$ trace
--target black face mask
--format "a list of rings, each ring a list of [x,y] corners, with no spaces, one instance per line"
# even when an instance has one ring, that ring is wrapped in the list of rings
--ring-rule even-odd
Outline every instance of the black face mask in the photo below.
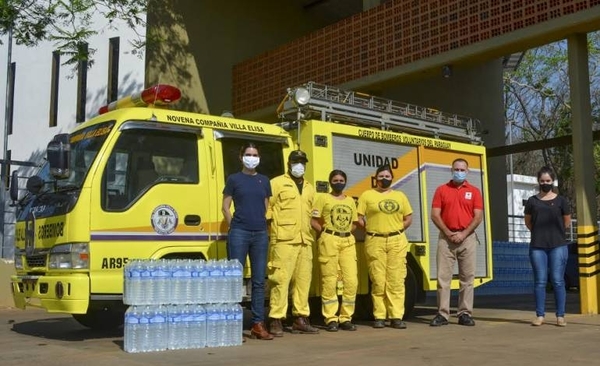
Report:
[[[540,184],[540,190],[543,192],[547,193],[551,191],[553,187],[553,185],[551,184]]]
[[[333,192],[337,193],[341,193],[344,189],[346,185],[345,183],[331,183],[331,187]]]
[[[392,182],[390,179],[386,179],[384,178],[379,180],[381,187],[385,189],[390,187],[390,186]]]

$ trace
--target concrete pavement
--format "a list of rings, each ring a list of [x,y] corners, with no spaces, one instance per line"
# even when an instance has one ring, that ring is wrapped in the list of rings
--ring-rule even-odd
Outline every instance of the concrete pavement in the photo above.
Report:
[[[116,364],[120,366],[137,365],[229,365],[234,364],[263,365],[425,365],[495,366],[541,364],[546,365],[594,365],[600,358],[600,316],[578,315],[578,293],[569,293],[567,327],[562,328],[552,325],[533,327],[529,325],[534,316],[532,296],[488,296],[476,299],[475,327],[460,327],[452,317],[450,325],[437,328],[430,327],[428,323],[435,313],[435,307],[430,304],[416,308],[415,317],[408,319],[408,330],[372,329],[368,323],[359,323],[359,331],[331,333],[323,331],[318,335],[295,335],[286,333],[284,337],[270,341],[248,340],[244,345],[237,347],[175,351],[141,354],[127,354],[122,349],[122,331],[106,333],[95,333],[79,325],[70,316],[46,313],[41,310],[0,309],[0,362],[3,366],[16,365],[83,365],[87,366]],[[552,309],[552,296],[548,297],[548,310]],[[547,319],[554,322],[554,315],[550,314]]]

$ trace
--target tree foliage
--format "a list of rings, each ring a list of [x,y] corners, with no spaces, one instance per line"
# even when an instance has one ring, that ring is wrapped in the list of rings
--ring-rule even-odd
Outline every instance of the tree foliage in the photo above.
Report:
[[[94,50],[89,49],[87,54],[81,50],[80,44],[107,27],[115,28],[117,24],[125,24],[134,31],[145,25],[146,1],[142,0],[0,0],[0,35],[4,36],[12,30],[13,37],[18,45],[35,46],[42,41],[49,41],[54,42],[57,48],[67,59],[65,64],[74,64],[81,60],[90,60]],[[134,49],[139,50],[144,44],[143,35],[138,34],[138,39],[132,42]],[[97,23],[98,15],[106,20],[103,24]]]
[[[507,124],[507,132],[514,143],[543,140],[572,134],[572,116],[569,85],[567,47],[567,40],[539,47],[526,52],[520,65],[515,72],[504,74],[505,111]],[[514,174],[535,175],[541,166],[548,166],[556,170],[560,191],[575,205],[573,148],[569,146],[549,148],[513,155]],[[589,68],[591,87],[592,122],[595,128],[600,127],[600,32],[588,34]],[[594,153],[595,161],[600,161],[600,143],[594,142]],[[596,169],[596,192],[597,202],[600,192],[600,174]]]

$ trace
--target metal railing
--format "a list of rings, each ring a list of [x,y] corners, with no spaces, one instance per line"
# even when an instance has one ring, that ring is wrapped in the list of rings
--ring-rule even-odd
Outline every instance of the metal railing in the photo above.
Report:
[[[524,220],[524,216],[516,215],[508,215],[508,231],[509,241],[516,242],[529,242],[531,238],[530,232],[526,226]],[[572,218],[570,228],[567,229],[566,234],[567,241],[571,242],[575,242],[577,239],[577,220]],[[600,228],[600,220],[598,224]]]

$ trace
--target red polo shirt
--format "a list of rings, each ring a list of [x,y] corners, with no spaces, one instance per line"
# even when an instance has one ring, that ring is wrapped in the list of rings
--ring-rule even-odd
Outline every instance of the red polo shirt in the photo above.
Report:
[[[483,210],[483,202],[480,190],[476,187],[470,184],[465,180],[462,185],[457,186],[451,181],[438,187],[435,192],[432,203],[432,208],[441,208],[441,217],[446,226],[453,231],[461,231],[468,227],[474,216],[474,210],[479,209]]]

